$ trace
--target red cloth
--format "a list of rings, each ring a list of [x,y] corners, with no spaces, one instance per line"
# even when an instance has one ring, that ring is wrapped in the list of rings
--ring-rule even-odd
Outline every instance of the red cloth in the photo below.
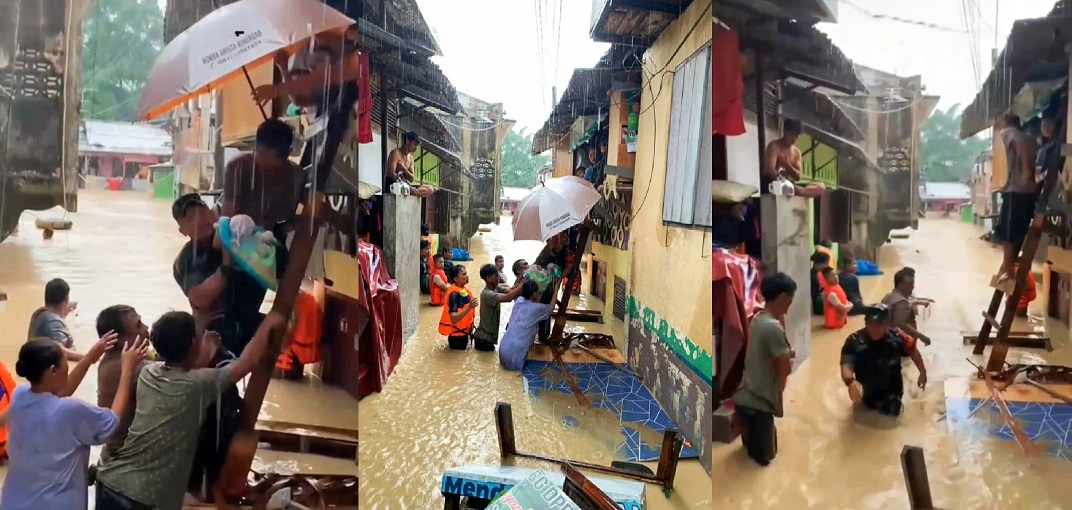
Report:
[[[758,291],[761,277],[755,261],[749,257],[735,254],[723,249],[714,249],[712,259],[712,298],[714,320],[721,320],[720,345],[716,346],[716,358],[718,362],[719,398],[720,402],[730,398],[739,386],[743,373],[743,364],[749,324],[752,316],[763,306]]]
[[[712,122],[713,134],[720,134],[728,136],[737,136],[745,133],[743,100],[744,86],[740,66],[741,62],[739,50],[738,35],[734,29],[720,33],[714,37],[712,45]]]
[[[370,243],[360,242],[358,251],[363,286],[359,301],[361,305],[370,311],[370,320],[359,341],[359,390],[361,396],[381,391],[388,377],[392,372],[400,357],[403,338],[400,292],[396,281],[390,277],[380,248]]]
[[[367,53],[360,53],[359,58],[358,101],[358,116],[357,137],[358,143],[369,143],[373,142],[372,120],[372,108],[373,102],[371,90],[369,64],[369,57]]]

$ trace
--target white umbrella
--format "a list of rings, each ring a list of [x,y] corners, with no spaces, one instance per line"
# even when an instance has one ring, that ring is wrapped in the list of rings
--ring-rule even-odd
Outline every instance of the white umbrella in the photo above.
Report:
[[[157,57],[141,95],[138,110],[139,117],[149,119],[160,115],[190,99],[211,91],[230,79],[242,76],[247,67],[253,67],[273,60],[277,51],[293,54],[313,36],[347,28],[355,21],[317,0],[241,0],[212,11],[169,43]]]
[[[531,192],[520,201],[513,219],[514,240],[533,240],[544,241],[561,232],[584,221],[589,212],[600,200],[601,196],[589,182],[575,176],[567,176],[549,179],[533,188]]]

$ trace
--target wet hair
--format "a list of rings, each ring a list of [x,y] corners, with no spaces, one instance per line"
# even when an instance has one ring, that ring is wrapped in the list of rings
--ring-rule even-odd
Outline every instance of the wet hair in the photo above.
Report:
[[[452,258],[453,253],[453,249],[448,246],[446,246],[441,248],[440,253],[445,259],[449,254]]]
[[[1014,114],[1006,114],[1003,118],[1003,120],[1005,127],[1010,127],[1020,129],[1022,125],[1020,117]]]
[[[856,262],[854,258],[850,257],[843,257],[841,260],[841,264],[842,268],[846,268],[850,267]]]
[[[532,281],[527,281],[522,284],[521,291],[521,296],[530,297],[534,294],[539,292],[539,287],[537,283]]]
[[[903,283],[906,278],[915,278],[915,271],[911,268],[903,268],[896,272],[894,276],[894,286],[899,287]]]
[[[524,259],[517,259],[512,265],[512,272],[516,275],[520,275],[521,270],[522,270]]]
[[[420,249],[422,250],[431,248],[431,244],[430,242],[426,240],[422,240],[420,243]]]
[[[452,283],[465,271],[465,267],[462,265],[454,265],[451,272],[449,276]]]
[[[484,280],[493,275],[497,275],[498,273],[497,268],[492,264],[485,264],[480,268],[479,275],[482,280]]]
[[[60,366],[65,355],[56,342],[50,339],[41,338],[30,341],[24,344],[20,349],[15,367],[16,374],[26,379],[32,384],[38,383],[46,371]]]
[[[164,361],[172,363],[182,362],[187,358],[197,336],[196,325],[193,317],[190,313],[179,311],[172,311],[164,314],[152,324],[150,336],[150,342],[157,353]]]
[[[443,256],[440,254],[434,254],[432,258],[433,258],[433,262],[437,260],[443,260]]]
[[[68,300],[70,295],[70,285],[64,280],[59,278],[55,278],[46,283],[44,291],[44,302],[46,306],[53,306],[61,304]]]
[[[760,285],[760,293],[767,302],[773,301],[783,295],[787,295],[791,296],[796,293],[797,286],[796,282],[787,274],[781,272],[777,272],[764,278]]]
[[[782,132],[783,130],[783,135],[792,134],[796,134],[798,135],[802,133],[802,125],[800,121],[795,119],[788,118],[783,121]]]
[[[125,320],[130,314],[134,312],[134,307],[119,304],[110,306],[102,310],[98,315],[96,319],[96,330],[98,337],[102,337],[110,331],[113,331],[118,334],[124,334]]]
[[[496,262],[503,260],[504,262],[504,257],[501,255],[496,255],[493,260]]]
[[[811,255],[810,259],[813,264],[827,264],[830,262],[830,258],[829,254],[822,252],[816,251]]]
[[[835,271],[834,272],[834,268],[827,266],[822,269],[821,274],[822,274],[824,278],[829,279],[831,275],[833,275]]]
[[[416,132],[411,131],[404,134],[404,142],[407,143],[412,142],[420,144],[421,140],[419,136]]]
[[[208,207],[201,197],[199,193],[194,192],[182,195],[173,202],[172,209],[172,215],[174,220],[181,221],[185,216],[188,210],[192,207],[203,207],[207,209]]]
[[[257,146],[260,146],[277,151],[280,157],[287,158],[290,153],[294,138],[294,132],[290,125],[278,119],[270,119],[263,122],[258,126],[255,139]]]
[[[426,236],[430,235],[430,229],[429,225],[425,224],[421,224],[421,234],[422,236]]]

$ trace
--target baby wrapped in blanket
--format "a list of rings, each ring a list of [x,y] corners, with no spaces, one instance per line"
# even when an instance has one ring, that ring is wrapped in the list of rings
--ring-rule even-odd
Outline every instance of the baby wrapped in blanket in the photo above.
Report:
[[[224,248],[229,252],[236,263],[242,270],[250,274],[263,286],[268,289],[275,290],[278,284],[276,268],[276,250],[279,244],[273,233],[256,225],[250,216],[241,214],[231,217],[221,217],[216,225]]]

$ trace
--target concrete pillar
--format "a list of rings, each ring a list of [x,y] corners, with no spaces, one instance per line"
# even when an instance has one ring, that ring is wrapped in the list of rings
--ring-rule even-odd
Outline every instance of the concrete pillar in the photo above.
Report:
[[[403,334],[403,338],[407,339],[417,330],[420,296],[420,273],[419,251],[421,216],[421,199],[414,196],[400,196],[385,192],[383,196],[384,248],[384,260],[389,272],[397,281],[400,293]]]
[[[811,307],[810,294],[810,266],[811,244],[808,238],[808,198],[762,195],[761,200],[761,222],[763,263],[769,274],[773,272],[781,272],[790,276],[798,284],[794,301],[785,322],[787,336],[796,352],[794,370],[806,360],[809,352]]]

